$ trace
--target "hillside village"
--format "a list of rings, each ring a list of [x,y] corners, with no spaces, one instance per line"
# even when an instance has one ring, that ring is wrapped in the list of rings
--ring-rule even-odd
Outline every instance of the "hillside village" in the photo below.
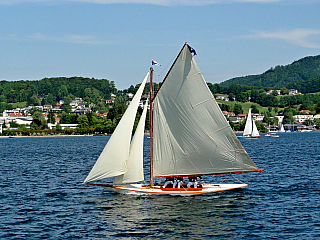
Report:
[[[62,106],[65,102],[61,99],[59,102],[53,105],[48,105],[30,106],[22,108],[18,108],[10,110],[4,110],[0,119],[0,133],[2,133],[4,127],[11,129],[16,129],[14,128],[10,128],[10,123],[15,123],[19,125],[24,125],[28,128],[30,128],[30,124],[32,123],[33,119],[31,111],[36,109],[37,111],[41,112],[47,122],[48,120],[48,129],[56,129],[58,124],[59,124],[62,129],[68,128],[75,129],[80,125],[78,124],[65,124],[61,123],[61,118],[60,120],[59,115],[63,111]],[[70,103],[71,110],[69,114],[83,115],[91,112],[93,107],[96,105],[92,103],[88,104],[78,97],[73,100]],[[107,106],[108,104],[109,109],[113,107],[112,103],[113,104],[117,95],[111,93],[111,99],[104,100]],[[148,99],[148,95],[143,95],[139,104],[140,107],[143,107],[143,103]],[[108,112],[100,113],[98,111],[94,113],[95,115],[103,118],[107,117]],[[50,120],[48,116],[50,112],[54,114],[54,122],[50,122]],[[135,95],[131,93],[127,93],[126,96],[130,99]]]
[[[76,129],[79,124],[69,124],[61,123],[59,116],[63,110],[62,107],[65,101],[61,100],[53,105],[48,105],[30,106],[22,108],[18,108],[11,110],[4,110],[0,119],[0,134],[3,130],[2,126],[11,129],[9,124],[13,122],[19,125],[25,125],[28,129],[33,120],[33,118],[30,112],[35,109],[41,112],[48,124],[48,129],[56,129],[58,124],[60,125],[61,129],[69,128]],[[293,118],[294,122],[290,124],[284,124],[284,129],[292,131],[311,131],[315,130],[315,125],[309,126],[302,124],[308,121],[315,121],[316,119],[320,120],[320,114],[314,115],[313,116],[309,110],[301,110],[299,115],[294,115]],[[84,115],[91,111],[95,104],[92,103],[88,104],[78,97],[73,100],[70,103],[71,110],[69,114]],[[277,123],[279,124],[273,125],[267,124],[263,122],[265,114],[257,113],[253,113],[252,116],[253,120],[259,123],[263,123],[268,131],[275,131],[279,130],[282,124],[284,116],[280,115],[272,115],[271,118],[277,118]],[[228,121],[234,124],[239,124],[245,120],[248,114],[236,114],[232,112],[222,111],[222,112]],[[111,94],[111,98],[104,101],[112,109],[116,96],[115,94]],[[95,111],[94,115],[104,118],[108,116],[108,112],[100,113]],[[224,96],[217,96],[216,100],[229,101],[229,98]],[[301,94],[297,90],[291,89],[289,91],[289,95]],[[143,106],[143,102],[149,98],[145,94],[141,99],[140,104],[141,108]],[[50,119],[48,118],[49,112],[54,113],[54,121],[50,123]],[[270,95],[274,91],[278,92],[279,95],[281,90],[271,90],[265,93]],[[130,100],[133,96],[133,93],[126,93],[126,95]],[[234,102],[237,99],[233,99]]]

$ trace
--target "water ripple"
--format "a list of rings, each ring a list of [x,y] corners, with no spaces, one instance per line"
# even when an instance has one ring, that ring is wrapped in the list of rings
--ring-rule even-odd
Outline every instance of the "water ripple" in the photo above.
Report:
[[[320,182],[319,164],[320,154],[319,141],[320,133],[282,133],[279,138],[262,137],[256,140],[241,139],[247,151],[257,165],[265,171],[252,181],[249,187],[241,190],[220,193],[206,196],[186,197],[124,195],[111,193],[98,187],[85,186],[81,184],[99,155],[109,137],[38,138],[24,138],[0,139],[1,152],[0,157],[2,164],[0,171],[0,239],[116,239],[174,239],[178,238],[197,239],[314,239],[320,238],[320,208],[319,204]],[[251,174],[236,176],[241,180],[249,179]],[[149,152],[145,151],[144,158],[149,159]],[[224,177],[218,176],[215,181],[221,181]],[[145,171],[147,180],[149,171],[146,167]],[[149,141],[145,141],[148,149]]]

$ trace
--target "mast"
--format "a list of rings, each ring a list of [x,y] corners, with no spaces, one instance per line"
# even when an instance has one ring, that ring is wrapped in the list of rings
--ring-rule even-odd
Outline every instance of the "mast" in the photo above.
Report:
[[[153,103],[153,69],[154,68],[150,67],[150,187],[154,186],[153,185],[153,107],[152,109]]]

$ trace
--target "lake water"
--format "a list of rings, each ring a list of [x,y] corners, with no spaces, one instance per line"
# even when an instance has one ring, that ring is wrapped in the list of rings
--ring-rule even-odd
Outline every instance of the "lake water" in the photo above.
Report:
[[[320,153],[320,132],[309,133],[280,133],[280,138],[263,137],[259,139],[240,139],[243,145],[258,167],[265,170],[251,182],[247,188],[205,196],[188,197],[154,196],[135,196],[110,193],[100,187],[82,185],[83,181],[98,157],[109,137],[84,137],[20,138],[0,139],[0,157],[1,161],[0,174],[0,239],[174,239],[210,239],[215,237],[219,239],[320,239],[320,175],[319,171]],[[236,177],[242,180],[249,179],[252,175],[237,173]],[[219,182],[223,177],[210,177]],[[148,157],[147,151],[144,157]]]

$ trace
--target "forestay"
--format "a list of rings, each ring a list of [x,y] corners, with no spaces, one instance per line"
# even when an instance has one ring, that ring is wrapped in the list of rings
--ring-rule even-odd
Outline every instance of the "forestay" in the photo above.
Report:
[[[232,130],[229,124],[222,113],[207,85],[186,43],[184,46],[154,99],[153,126],[153,153],[154,177],[167,176],[174,176],[181,175],[185,176],[257,170],[256,166],[247,154]]]
[[[149,72],[148,72],[133,99],[117,126],[115,130],[94,166],[87,177],[84,182],[88,182],[95,181],[107,178],[121,175],[127,172],[127,162],[129,158],[129,154],[131,137],[135,118],[137,110],[144,87],[146,82],[148,78]]]

